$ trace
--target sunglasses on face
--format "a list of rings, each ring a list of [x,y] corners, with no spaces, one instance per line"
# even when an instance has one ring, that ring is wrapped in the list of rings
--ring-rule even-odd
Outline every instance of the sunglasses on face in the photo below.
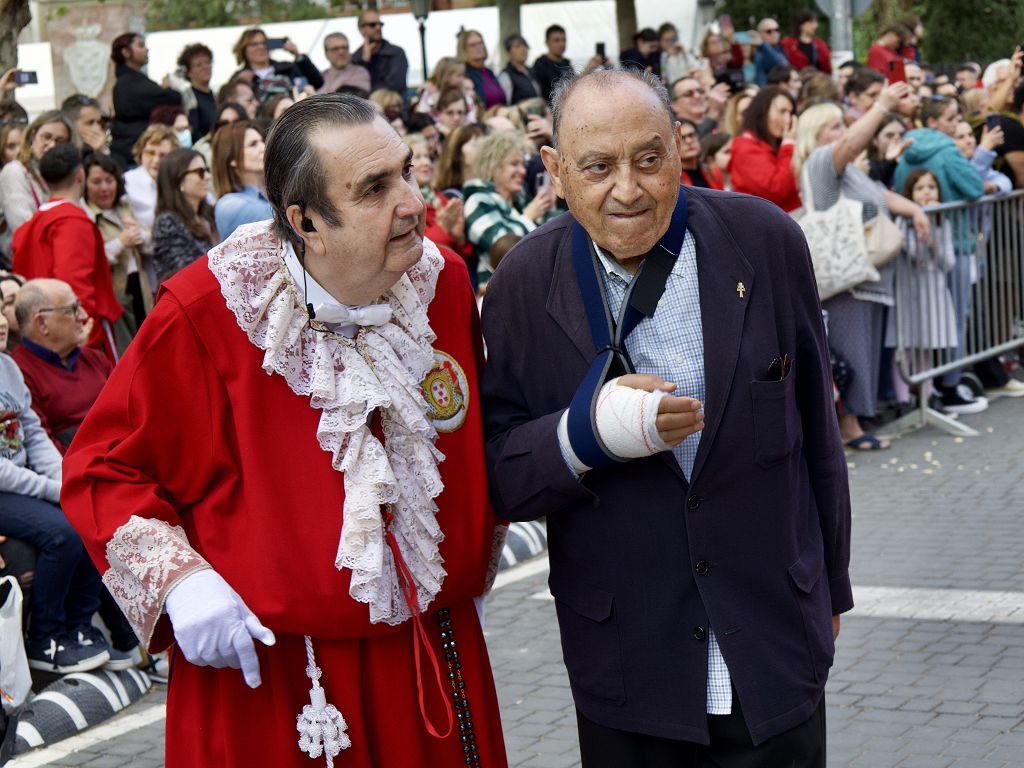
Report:
[[[199,168],[191,169],[185,172],[184,177],[194,173],[201,179],[205,179],[211,173],[209,168],[204,166]]]

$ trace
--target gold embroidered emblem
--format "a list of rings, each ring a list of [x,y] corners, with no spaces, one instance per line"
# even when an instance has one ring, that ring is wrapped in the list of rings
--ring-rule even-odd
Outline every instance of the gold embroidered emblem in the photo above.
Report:
[[[454,359],[446,353],[434,350],[435,366],[426,376],[421,384],[421,390],[428,407],[428,416],[434,423],[435,428],[440,432],[452,432],[458,429],[464,424],[468,407],[469,386],[464,371]]]

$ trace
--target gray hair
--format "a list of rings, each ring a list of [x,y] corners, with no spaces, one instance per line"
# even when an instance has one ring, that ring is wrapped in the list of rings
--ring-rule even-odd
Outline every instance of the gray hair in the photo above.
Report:
[[[21,336],[28,336],[32,334],[31,327],[31,322],[40,309],[46,308],[50,304],[51,299],[46,290],[46,284],[53,281],[37,279],[26,281],[19,291],[16,297],[14,307],[15,318],[18,324]]]
[[[348,37],[344,33],[340,32],[332,32],[324,37],[324,46],[326,50],[328,41],[333,38],[339,38],[344,39],[348,44],[349,40]]]
[[[611,67],[605,68],[601,67],[588,72],[567,74],[556,82],[551,95],[551,109],[553,132],[552,141],[554,148],[558,151],[560,125],[563,117],[563,112],[573,92],[582,84],[592,82],[598,88],[632,80],[642,83],[654,92],[665,111],[670,129],[674,129],[676,119],[672,110],[669,93],[659,78],[648,71],[631,68]]]
[[[83,110],[87,107],[93,107],[103,115],[103,110],[99,101],[94,98],[81,94],[76,93],[69,96],[61,103],[60,110],[66,114],[72,122],[76,122],[79,118]]]
[[[316,211],[330,227],[341,227],[340,216],[328,193],[329,179],[318,150],[311,141],[312,134],[321,129],[371,124],[378,116],[370,101],[348,94],[333,93],[313,96],[298,102],[287,110],[275,121],[267,138],[264,162],[266,194],[274,213],[273,232],[283,239],[296,242],[297,236],[286,218],[289,205],[298,204],[302,208]]]

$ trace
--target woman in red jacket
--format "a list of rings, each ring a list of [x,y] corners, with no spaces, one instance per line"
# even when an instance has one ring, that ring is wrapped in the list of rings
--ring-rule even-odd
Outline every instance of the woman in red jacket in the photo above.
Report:
[[[796,118],[794,114],[795,102],[788,92],[777,86],[766,86],[752,99],[743,116],[742,133],[733,140],[729,173],[735,191],[759,196],[774,202],[787,213],[800,207],[799,186],[792,170],[792,162],[795,145]]]
[[[813,10],[805,9],[798,13],[796,27],[797,33],[795,37],[786,37],[781,42],[791,66],[798,71],[806,67],[813,67],[825,74],[831,75],[832,71],[830,50],[825,42],[815,35],[819,24],[817,15]]]

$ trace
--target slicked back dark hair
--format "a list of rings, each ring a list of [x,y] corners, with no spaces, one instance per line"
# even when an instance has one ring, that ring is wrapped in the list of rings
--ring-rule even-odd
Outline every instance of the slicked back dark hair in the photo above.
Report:
[[[371,124],[378,117],[372,102],[347,94],[333,93],[313,96],[297,103],[283,113],[275,122],[267,138],[264,159],[266,193],[274,214],[274,231],[280,238],[297,243],[297,236],[288,221],[286,212],[290,205],[299,204],[319,214],[328,226],[341,227],[340,216],[329,196],[328,174],[318,150],[312,142],[312,135],[321,129]]]

